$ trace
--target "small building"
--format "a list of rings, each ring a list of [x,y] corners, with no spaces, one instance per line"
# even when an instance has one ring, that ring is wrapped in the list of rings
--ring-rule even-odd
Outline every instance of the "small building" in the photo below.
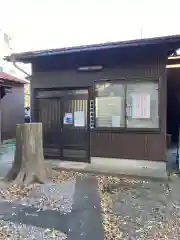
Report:
[[[167,71],[166,67],[169,56],[175,52],[180,46],[180,36],[168,36],[155,38],[91,45],[85,46],[38,51],[14,54],[16,61],[27,63],[32,63],[31,92],[31,118],[33,122],[43,122],[43,133],[44,151],[45,157],[56,158],[63,160],[88,161],[93,157],[162,161],[166,161],[166,138],[167,92]]]
[[[10,139],[14,139],[16,136],[16,125],[22,123],[24,123],[24,84],[27,82],[23,80],[13,76],[4,72],[0,72],[0,89],[1,93],[0,108],[0,123],[1,129],[0,133],[1,137],[1,141]]]

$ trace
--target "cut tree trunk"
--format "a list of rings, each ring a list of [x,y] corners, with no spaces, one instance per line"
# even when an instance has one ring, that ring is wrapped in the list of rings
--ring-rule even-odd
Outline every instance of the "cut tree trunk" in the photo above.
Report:
[[[16,184],[23,184],[27,185],[32,183],[35,182],[44,183],[46,180],[47,174],[47,170],[45,167],[45,165],[43,153],[42,134],[42,124],[40,123],[29,123],[27,124],[18,124],[16,130],[16,145],[15,156],[13,164],[11,169],[8,173],[6,177],[7,180],[10,181],[14,180],[15,185]]]

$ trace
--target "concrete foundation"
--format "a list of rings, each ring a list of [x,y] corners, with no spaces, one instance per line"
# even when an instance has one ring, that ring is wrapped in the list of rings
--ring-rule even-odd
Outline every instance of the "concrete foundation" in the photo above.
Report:
[[[167,179],[166,164],[166,162],[145,161],[141,160],[121,159],[92,157],[91,159],[91,163],[90,164],[86,163],[74,162],[70,161],[50,160],[49,160],[55,168],[56,167],[66,170],[72,170],[89,172],[100,173],[108,174],[133,176],[138,177],[143,177],[159,179]]]

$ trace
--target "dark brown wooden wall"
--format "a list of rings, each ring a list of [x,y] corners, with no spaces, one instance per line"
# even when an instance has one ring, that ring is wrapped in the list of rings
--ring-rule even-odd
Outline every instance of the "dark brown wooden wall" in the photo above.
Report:
[[[93,80],[106,79],[111,79],[124,78],[128,80],[138,79],[139,80],[150,80],[159,79],[159,93],[160,102],[159,100],[160,114],[160,132],[153,133],[127,132],[106,132],[93,130],[91,133],[91,156],[136,159],[149,160],[166,161],[166,67],[165,69],[166,61],[166,52],[162,53],[160,58],[155,52],[153,57],[149,60],[145,53],[142,58],[135,58],[130,64],[126,63],[127,64],[122,63],[115,67],[108,68],[108,67],[98,72],[78,72],[75,70],[45,71],[33,71],[32,84],[32,96],[33,96],[34,90],[38,88],[77,87],[93,87]],[[32,98],[32,104],[35,110],[35,97]]]
[[[159,133],[134,133],[130,132],[126,133],[121,133],[91,132],[91,156],[102,157],[102,154],[107,157],[112,158],[135,159],[152,160],[161,161],[165,159],[165,153],[164,149],[165,145],[165,138],[163,134]]]
[[[2,117],[2,140],[12,139],[15,138],[16,134],[16,124],[19,124],[24,122],[24,87],[23,83],[12,87],[12,92],[5,95],[1,101]]]

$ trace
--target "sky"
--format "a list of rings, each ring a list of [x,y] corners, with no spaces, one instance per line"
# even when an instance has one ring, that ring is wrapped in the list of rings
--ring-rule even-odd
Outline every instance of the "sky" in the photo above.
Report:
[[[4,29],[12,36],[12,40],[14,52],[17,52],[64,47],[106,42],[111,41],[117,41],[141,38],[141,32],[143,38],[169,35],[180,34],[180,0],[153,0],[149,1],[145,0],[93,0],[89,1],[85,0],[12,0],[0,0],[2,10],[0,16],[0,28]]]

